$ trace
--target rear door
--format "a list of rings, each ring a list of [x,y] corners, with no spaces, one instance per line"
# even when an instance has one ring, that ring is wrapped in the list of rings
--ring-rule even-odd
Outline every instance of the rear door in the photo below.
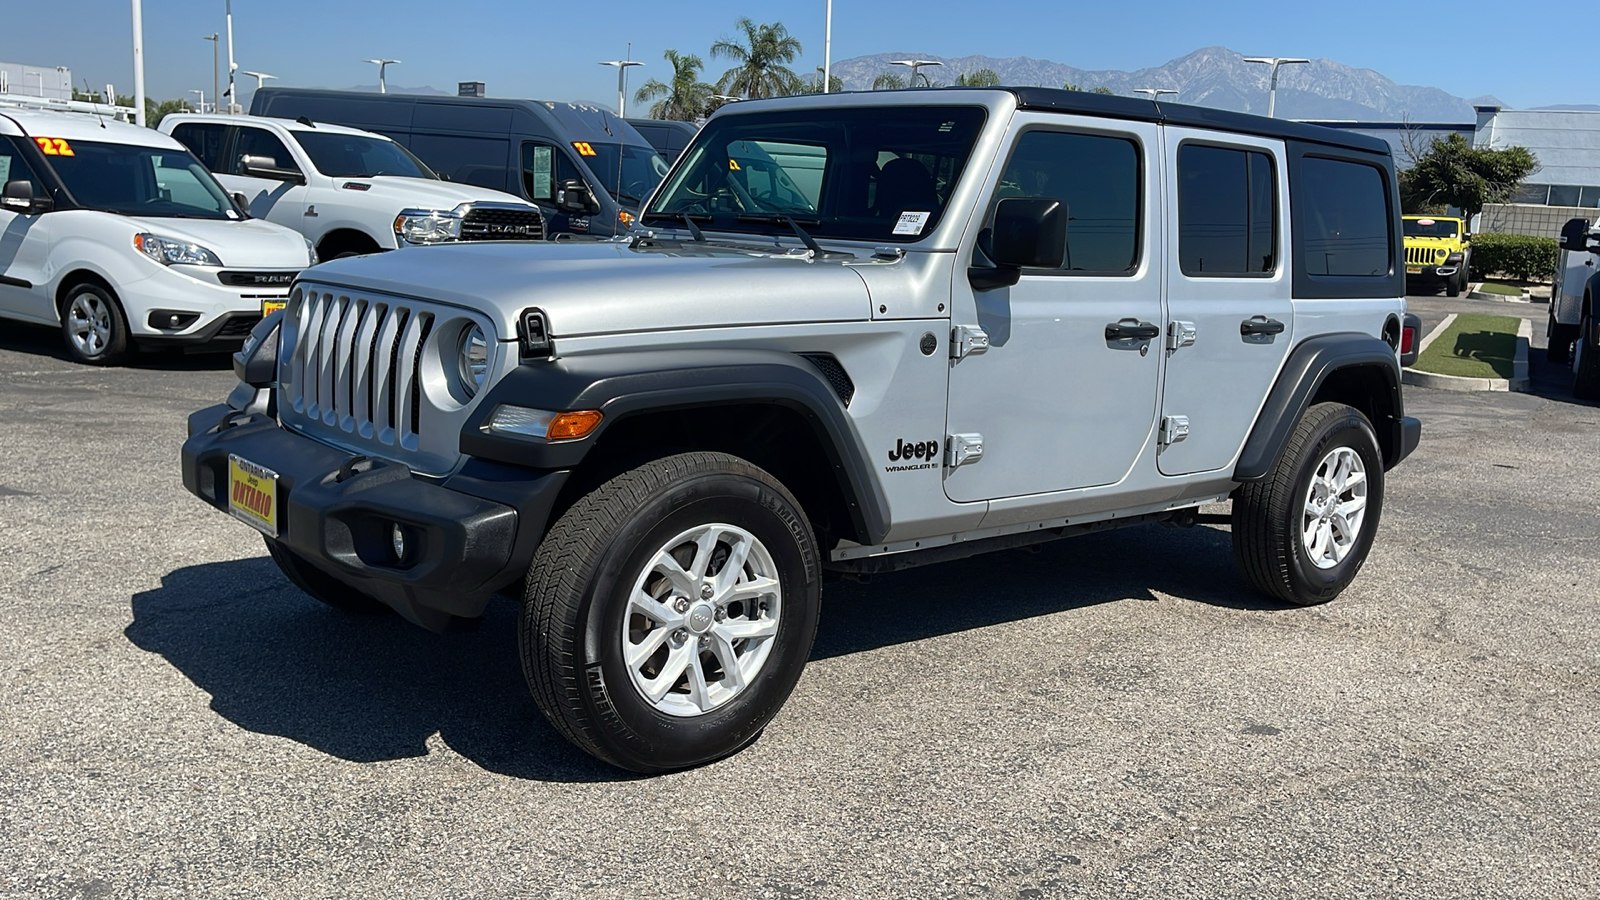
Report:
[[[1289,223],[1282,211],[1288,183],[1282,142],[1168,126],[1165,132],[1169,195],[1177,200],[1169,220],[1168,323],[1165,338],[1166,371],[1161,406],[1164,441],[1158,460],[1163,475],[1179,475],[1216,470],[1230,465],[1243,444],[1292,343],[1293,311],[1285,248],[1289,246]]]

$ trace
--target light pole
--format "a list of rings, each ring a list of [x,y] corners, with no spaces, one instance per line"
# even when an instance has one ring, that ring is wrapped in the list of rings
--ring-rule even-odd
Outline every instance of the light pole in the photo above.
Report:
[[[204,93],[203,89],[192,89],[187,92],[198,94],[199,100],[197,112],[201,113],[205,113]]]
[[[241,71],[240,74],[256,78],[257,83],[255,89],[258,93],[261,88],[264,80],[277,78],[277,76],[261,72],[247,71]]]
[[[1275,117],[1275,96],[1278,79],[1279,66],[1293,64],[1308,64],[1311,60],[1299,58],[1260,57],[1244,58],[1244,62],[1270,65],[1269,88],[1269,105],[1267,113],[1268,118]]]
[[[141,0],[131,0],[132,14],[134,78],[134,99],[136,124],[142,127],[146,125],[145,107],[146,103],[144,75],[144,66]]]
[[[228,111],[234,113],[239,111],[236,102],[237,96],[235,90],[235,73],[238,67],[234,57],[233,26],[231,11],[231,0],[225,0],[226,36],[228,54],[227,58],[229,77],[229,87],[227,91],[227,96],[229,100]]]
[[[943,62],[936,60],[912,59],[890,61],[891,65],[904,66],[911,68],[911,75],[907,87],[915,87],[915,81],[919,74],[922,67],[943,66]],[[924,81],[926,85],[931,86],[931,81],[924,75]]]
[[[823,70],[823,93],[829,93],[831,81],[831,28],[833,4],[832,0],[827,0],[826,5],[824,61]]]
[[[1161,94],[1172,94],[1177,95],[1178,91],[1174,89],[1146,88],[1133,89],[1135,93],[1139,93],[1146,94],[1153,101],[1158,101]]]
[[[618,73],[618,116],[625,119],[626,81],[627,68],[645,65],[641,62],[625,59],[599,62],[601,65],[617,67]],[[631,44],[630,42],[628,55],[631,56]]]
[[[213,33],[203,38],[213,43],[213,98],[220,98],[220,82],[218,73],[219,61],[219,34]]]
[[[378,65],[379,69],[379,90],[381,94],[386,92],[386,67],[390,64],[400,64],[401,61],[393,59],[378,58],[362,60],[365,62]]]

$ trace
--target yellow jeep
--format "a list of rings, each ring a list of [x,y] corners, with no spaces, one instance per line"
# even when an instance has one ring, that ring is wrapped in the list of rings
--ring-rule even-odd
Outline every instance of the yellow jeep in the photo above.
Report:
[[[1419,216],[1403,215],[1403,240],[1408,284],[1417,283],[1443,284],[1449,297],[1458,296],[1468,285],[1470,256],[1470,235],[1462,218],[1443,216]]]

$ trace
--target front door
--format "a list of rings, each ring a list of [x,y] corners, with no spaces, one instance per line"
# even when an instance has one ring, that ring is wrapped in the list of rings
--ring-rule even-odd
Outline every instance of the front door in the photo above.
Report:
[[[48,265],[50,215],[24,214],[0,208],[0,313],[47,323],[55,321],[55,314],[50,305],[47,284],[51,276]],[[35,197],[48,196],[43,185],[23,156],[19,143],[28,139],[0,136],[0,186],[11,180],[31,180]]]
[[[1116,483],[1128,475],[1150,437],[1155,416],[1161,357],[1163,240],[1158,126],[1148,123],[1112,123],[1099,119],[1018,114],[1000,164],[989,176],[982,222],[991,223],[996,202],[1007,197],[1051,197],[1061,202],[1069,217],[1063,263],[1058,269],[1025,270],[1014,287],[975,291],[966,277],[967,258],[962,258],[952,293],[952,325],[981,330],[989,348],[952,362],[949,377],[948,432],[982,436],[982,457],[947,470],[946,495],[957,502],[980,501]]]
[[[283,225],[303,234],[317,234],[321,230],[315,227],[316,210],[307,206],[308,187],[304,184],[243,175],[242,158],[248,156],[271,158],[274,167],[307,175],[290,151],[276,135],[265,129],[240,125],[228,154],[226,171],[217,173],[218,181],[230,192],[239,192],[244,195],[251,216]]]
[[[1168,231],[1169,245],[1176,249],[1177,266],[1169,266],[1167,371],[1162,399],[1162,416],[1173,424],[1186,422],[1187,436],[1161,447],[1159,469],[1166,476],[1218,470],[1233,463],[1292,343],[1293,314],[1289,273],[1284,263],[1289,226],[1278,205],[1287,190],[1282,142],[1231,135],[1221,142],[1215,134],[1168,126],[1165,141],[1170,194],[1178,198]]]

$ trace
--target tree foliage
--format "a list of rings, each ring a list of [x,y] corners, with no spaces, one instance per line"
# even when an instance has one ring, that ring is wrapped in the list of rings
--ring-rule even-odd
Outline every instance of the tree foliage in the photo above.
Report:
[[[740,17],[735,26],[742,34],[743,40],[723,38],[711,45],[710,54],[712,58],[728,58],[736,64],[723,74],[715,84],[718,93],[756,99],[802,93],[804,85],[800,77],[788,67],[801,53],[802,45],[781,23],[757,24],[747,17]]]
[[[872,83],[873,90],[898,90],[906,87],[906,80],[904,76],[895,72],[886,72],[877,76]]]
[[[955,81],[955,85],[969,87],[993,87],[1001,85],[1001,77],[991,68],[981,68],[971,72],[958,75]]]
[[[1112,95],[1116,92],[1107,86],[1102,85],[1094,88],[1088,92],[1099,94]],[[1083,91],[1086,89],[1076,83],[1067,82],[1062,85],[1062,89],[1070,91]]]
[[[713,87],[698,78],[705,64],[699,56],[692,54],[679,54],[675,49],[667,49],[662,57],[672,65],[673,73],[668,83],[653,78],[645,82],[635,94],[635,101],[641,103],[654,101],[649,110],[649,118],[688,121],[693,121],[706,115],[714,91]]]
[[[1422,212],[1444,206],[1454,206],[1470,217],[1480,212],[1486,204],[1508,202],[1524,180],[1538,170],[1539,164],[1534,154],[1525,147],[1515,146],[1499,149],[1474,147],[1458,132],[1442,138],[1434,137],[1425,150],[1416,156],[1415,165],[1399,174],[1402,207],[1407,212]]]

